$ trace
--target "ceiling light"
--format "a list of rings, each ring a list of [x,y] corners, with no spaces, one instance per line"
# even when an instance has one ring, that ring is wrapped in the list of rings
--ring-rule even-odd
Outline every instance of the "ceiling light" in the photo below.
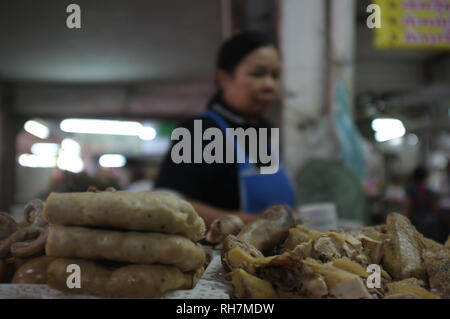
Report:
[[[62,131],[70,133],[95,134],[114,135],[133,135],[137,136],[141,133],[142,124],[138,122],[132,121],[118,121],[114,120],[92,119],[65,119],[60,123],[60,127]]]
[[[24,125],[24,129],[29,133],[42,139],[44,139],[48,138],[49,134],[49,129],[44,125],[40,123],[33,120],[28,120]]]
[[[121,167],[125,166],[126,162],[126,160],[125,156],[118,154],[103,154],[99,159],[99,164],[103,167]]]
[[[143,140],[153,140],[156,136],[156,131],[153,127],[149,126],[143,126],[139,134],[139,138]]]
[[[47,156],[55,156],[58,154],[59,146],[58,144],[52,143],[36,143],[31,146],[31,152],[36,155]]]
[[[66,138],[61,143],[61,147],[63,152],[67,154],[72,154],[70,155],[78,156],[81,152],[81,147],[79,143],[72,139]]]
[[[57,165],[59,169],[68,171],[74,173],[78,173],[82,172],[84,167],[84,164],[83,160],[79,157],[72,154],[68,154],[68,153],[63,152],[58,156]]]
[[[374,119],[372,122],[372,128],[375,132],[375,137],[376,141],[381,142],[387,141],[393,139],[401,137],[405,134],[406,130],[402,122],[397,119],[393,119],[386,118],[382,119]]]
[[[21,166],[26,167],[34,167],[32,168],[41,167],[46,167],[51,168],[56,166],[56,157],[54,156],[46,156],[31,154],[23,154],[19,156],[18,161]]]

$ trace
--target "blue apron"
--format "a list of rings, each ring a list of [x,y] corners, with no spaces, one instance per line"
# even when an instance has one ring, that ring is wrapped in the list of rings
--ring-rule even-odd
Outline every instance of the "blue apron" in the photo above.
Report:
[[[237,164],[240,194],[241,209],[246,213],[259,214],[267,208],[274,205],[283,204],[294,208],[294,190],[286,172],[280,161],[279,168],[277,172],[273,174],[261,174],[259,170],[255,165],[250,163],[248,156],[245,153],[245,161]],[[223,117],[213,110],[205,110],[200,116],[212,118],[217,123],[224,134],[226,134],[226,128],[230,127]],[[241,151],[236,142],[234,143],[235,154]]]

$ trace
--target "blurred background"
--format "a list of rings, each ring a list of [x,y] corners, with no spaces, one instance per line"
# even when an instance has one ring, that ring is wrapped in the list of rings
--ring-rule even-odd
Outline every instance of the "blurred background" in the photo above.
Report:
[[[281,130],[284,160],[295,182],[299,207],[320,203],[332,204],[342,225],[370,225],[384,222],[386,214],[418,212],[426,217],[415,225],[426,235],[441,242],[447,240],[450,224],[450,0],[388,0],[375,2],[366,0],[131,0],[76,0],[81,10],[81,29],[68,29],[66,7],[75,1],[23,0],[0,0],[0,210],[19,216],[26,202],[37,197],[44,200],[51,191],[84,191],[90,186],[136,191],[150,191],[161,161],[170,144],[170,134],[179,122],[203,110],[214,91],[214,59],[220,43],[226,38],[242,30],[261,30],[272,36],[282,53],[283,100],[270,111]],[[381,28],[371,28],[376,21],[370,8],[371,3],[379,4]]]

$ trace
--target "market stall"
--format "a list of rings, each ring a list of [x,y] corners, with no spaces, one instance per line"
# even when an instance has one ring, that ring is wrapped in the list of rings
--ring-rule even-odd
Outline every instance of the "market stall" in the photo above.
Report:
[[[384,225],[320,231],[308,228],[308,220],[297,220],[292,210],[285,206],[271,206],[256,220],[245,225],[235,215],[223,216],[213,222],[205,235],[205,224],[189,203],[171,194],[150,192],[144,193],[132,193],[120,191],[91,191],[83,193],[52,193],[45,203],[35,200],[26,206],[23,221],[17,222],[5,214],[1,215],[2,239],[0,243],[2,283],[0,289],[0,298],[163,298],[167,299],[298,298],[390,299],[395,298],[448,298],[450,285],[450,241],[443,245],[426,238],[418,232],[405,216],[390,213]]]

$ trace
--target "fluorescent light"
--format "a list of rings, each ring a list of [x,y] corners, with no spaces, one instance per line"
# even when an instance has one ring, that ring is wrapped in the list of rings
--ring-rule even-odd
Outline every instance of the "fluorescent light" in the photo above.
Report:
[[[380,119],[375,119],[373,120],[371,125],[373,130],[377,132],[388,130],[392,128],[392,127],[396,128],[397,127],[404,127],[402,122],[400,120],[391,118],[378,118]]]
[[[372,128],[375,132],[375,138],[378,142],[382,142],[401,137],[405,134],[406,130],[402,122],[397,119],[392,119],[387,118],[383,119],[374,119],[372,122]]]
[[[74,173],[79,173],[83,170],[84,166],[84,162],[83,161],[80,157],[76,156],[63,152],[59,155],[57,162],[57,165],[59,169],[68,171]]]
[[[103,167],[123,167],[126,163],[126,159],[123,155],[117,154],[103,154],[99,159],[99,164]]]
[[[142,124],[138,122],[132,121],[100,120],[102,119],[65,119],[60,123],[60,127],[62,131],[72,133],[96,134],[113,135],[133,135],[137,136],[141,133]]]
[[[74,156],[78,156],[81,152],[81,147],[79,143],[72,139],[66,138],[61,143],[61,147],[63,152]]]
[[[61,143],[61,150],[58,157],[57,164],[59,169],[68,171],[74,173],[80,173],[84,168],[84,161],[80,158],[81,148],[80,144],[74,140],[69,138],[65,138]]]
[[[153,127],[149,126],[143,126],[139,134],[139,138],[143,140],[153,140],[156,136],[156,131]]]
[[[44,156],[32,154],[23,154],[19,156],[18,161],[21,166],[28,167],[55,167],[56,165],[56,157],[54,156]]]
[[[45,156],[55,156],[58,154],[59,146],[58,144],[52,143],[36,143],[31,146],[31,152],[36,155]]]
[[[44,125],[40,123],[33,120],[28,120],[24,125],[24,127],[25,131],[42,139],[44,139],[48,138],[49,134],[49,129]]]

